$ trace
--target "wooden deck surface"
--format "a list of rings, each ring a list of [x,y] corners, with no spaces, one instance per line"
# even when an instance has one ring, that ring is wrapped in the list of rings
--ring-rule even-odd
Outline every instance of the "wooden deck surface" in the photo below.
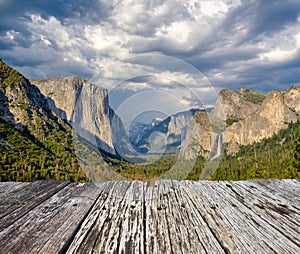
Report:
[[[199,181],[158,181],[152,186],[144,182],[116,182],[77,184],[59,181],[41,181],[30,183],[21,183],[5,182],[0,184],[0,253],[129,253],[291,253],[300,254],[300,180],[259,180],[257,181],[223,182]]]

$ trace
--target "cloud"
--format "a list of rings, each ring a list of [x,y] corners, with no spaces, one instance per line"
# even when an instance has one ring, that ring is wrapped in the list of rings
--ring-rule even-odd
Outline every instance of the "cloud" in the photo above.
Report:
[[[13,21],[26,13],[39,13],[42,17],[47,18],[54,16],[59,20],[68,23],[72,21],[81,20],[87,23],[97,23],[110,15],[112,7],[110,1],[86,0],[68,0],[64,1],[58,0],[45,1],[35,0],[26,1],[18,0],[2,0],[0,3],[0,14],[3,19],[2,26],[20,25],[17,23],[11,24],[8,22]]]
[[[237,89],[242,85],[265,91],[286,88],[293,84],[299,84],[300,76],[299,48],[300,44],[300,6],[297,0],[278,1],[250,0],[205,0],[201,1],[161,0],[144,1],[134,0],[92,0],[40,1],[0,0],[1,23],[0,28],[0,37],[1,57],[30,78],[45,78],[70,75],[82,76],[106,88],[111,89],[129,79],[127,93],[148,89],[173,89],[178,95],[180,90],[178,84],[183,84],[202,95],[208,104],[212,104],[216,94],[222,87]],[[196,103],[193,97],[183,93],[180,100],[183,104],[192,106]]]

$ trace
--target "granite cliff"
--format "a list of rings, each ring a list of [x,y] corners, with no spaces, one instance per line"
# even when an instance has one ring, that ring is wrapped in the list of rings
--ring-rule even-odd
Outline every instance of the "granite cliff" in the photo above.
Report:
[[[55,115],[47,105],[46,99],[40,92],[38,88],[30,83],[31,82],[15,70],[1,61],[0,64],[1,67],[0,72],[0,113],[1,119],[17,128],[18,130],[30,132],[32,136],[38,139],[42,139],[45,137],[55,129],[60,130],[66,129],[67,127],[60,118]]]
[[[241,88],[239,92],[233,90],[227,89],[221,90],[218,97],[216,102],[212,111],[212,117],[223,120],[227,120],[231,118],[234,119],[242,119],[252,113],[256,111],[261,104],[264,99],[265,99],[265,95],[251,89]]]
[[[63,78],[56,78],[44,80],[31,80],[32,83],[37,86],[47,99],[47,101],[49,108],[58,114],[63,119],[68,122],[77,133],[80,136],[90,143],[111,154],[115,154],[115,144],[120,143],[120,138],[126,136],[121,120],[118,117],[109,106],[107,90],[91,83],[84,79],[78,77],[71,76]]]
[[[243,118],[227,127],[224,133],[226,138],[225,140],[228,145],[228,149],[229,153],[234,153],[238,151],[238,145],[247,145],[255,143],[253,142],[258,142],[264,138],[270,137],[276,133],[281,129],[287,128],[288,123],[300,121],[300,87],[294,86],[287,90],[269,92],[266,97],[258,107],[253,111],[248,111]]]

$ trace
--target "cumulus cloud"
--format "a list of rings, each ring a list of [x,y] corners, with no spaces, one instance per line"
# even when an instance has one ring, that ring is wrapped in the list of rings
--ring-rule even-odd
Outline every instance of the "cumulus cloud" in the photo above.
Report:
[[[67,0],[39,1],[1,0],[0,5],[1,22],[0,27],[0,37],[1,57],[30,78],[46,78],[58,76],[75,75],[81,76],[109,89],[115,89],[120,83],[127,81],[127,87],[122,86],[123,93],[129,94],[147,89],[175,90],[180,97],[179,104],[191,107],[197,102],[191,95],[178,88],[178,84],[185,85],[186,91],[191,90],[207,104],[213,103],[219,90],[226,87],[236,89],[243,85],[263,91],[286,88],[293,84],[300,84],[300,63],[299,59],[300,37],[300,6],[297,0],[280,1],[276,0],[269,1],[259,0],[244,1],[240,0],[205,0],[201,1],[161,0],[144,1],[136,0]],[[120,92],[114,92],[121,98]]]

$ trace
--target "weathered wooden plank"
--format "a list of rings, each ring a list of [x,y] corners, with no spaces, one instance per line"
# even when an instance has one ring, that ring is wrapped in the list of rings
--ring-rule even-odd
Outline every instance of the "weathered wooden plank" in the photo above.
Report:
[[[275,195],[268,191],[268,189],[265,189],[259,184],[252,185],[254,183],[246,181],[248,182],[233,182],[226,185],[231,187],[226,189],[232,196],[238,200],[241,200],[242,203],[250,209],[259,215],[265,222],[269,224],[288,238],[296,244],[300,245],[300,211],[296,207],[300,208],[300,203],[296,201],[291,200],[278,195]],[[219,184],[222,186],[226,184],[224,181]],[[242,197],[242,200],[238,197]]]
[[[37,206],[69,184],[69,182],[57,181],[39,181],[24,185],[23,188],[18,188],[8,194],[4,199],[0,199],[0,232],[23,216],[35,207]]]
[[[256,186],[256,187],[260,189],[262,193],[271,193],[273,197],[279,197],[283,198],[287,200],[291,200],[293,202],[300,202],[300,182],[297,180],[251,180],[249,181],[243,181],[248,185],[253,182]]]
[[[120,225],[121,231],[119,235],[120,243],[119,241],[119,246],[116,246],[119,253],[144,253],[145,234],[144,227],[145,220],[144,216],[145,212],[145,206],[144,199],[145,191],[147,184],[142,182],[135,181],[131,183],[124,196],[124,207],[123,216],[121,216],[121,223]]]
[[[95,185],[91,183],[82,185],[58,182],[40,182],[21,185],[8,183],[1,184],[3,191],[0,197],[0,212],[2,229],[0,233],[0,253],[55,253],[59,252],[76,253],[261,253],[300,253],[299,245],[299,200],[298,195],[300,182],[296,180],[272,181],[215,182],[207,181],[192,182],[188,181],[156,181],[154,186],[141,182],[109,182]]]
[[[251,208],[247,207],[242,194],[237,197],[232,196],[230,188],[231,184],[221,184],[218,182],[210,182],[203,181],[199,182],[183,182],[182,186],[191,198],[212,230],[218,238],[221,243],[229,252],[250,253],[297,253],[300,251],[299,246],[277,230],[258,214]]]
[[[216,253],[224,253],[224,251],[207,226],[205,222],[186,194],[180,191],[178,182],[164,181],[156,183],[156,187],[150,187],[145,191],[145,183],[138,182],[126,183],[115,183],[107,195],[100,196],[94,207],[70,246],[68,253],[88,253],[92,251],[99,253],[103,252],[108,253],[206,253],[208,249]]]
[[[159,181],[155,183],[155,187],[149,187],[147,191],[145,199],[146,205],[146,253],[207,253],[208,251],[212,253],[224,253],[224,251],[215,237],[190,199],[180,188],[179,182],[175,181]]]
[[[27,182],[0,182],[0,199],[5,199],[6,197],[9,193],[17,190],[24,187],[26,185],[31,184]]]
[[[140,182],[127,182],[111,182],[106,184],[106,187],[98,199],[93,208],[75,237],[68,250],[67,253],[89,253],[93,251],[97,253],[143,253],[143,247],[144,239],[142,226],[143,222],[143,195],[144,183]]]
[[[72,184],[68,185],[43,202],[34,208],[21,218],[2,231],[0,235],[1,250],[5,253],[57,253],[71,240],[76,229],[84,218],[101,191],[101,187],[91,183],[85,184]]]

